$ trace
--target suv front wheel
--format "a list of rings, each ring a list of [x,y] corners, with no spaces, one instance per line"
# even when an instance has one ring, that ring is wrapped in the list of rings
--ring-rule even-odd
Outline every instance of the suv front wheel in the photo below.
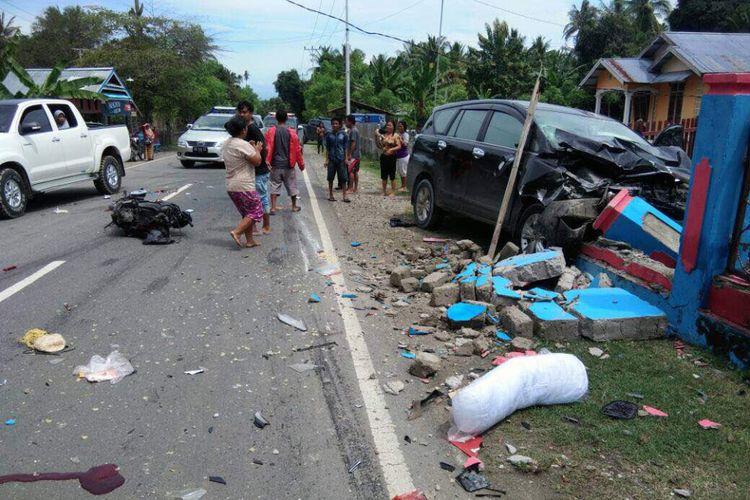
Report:
[[[435,193],[433,185],[430,179],[423,179],[416,185],[413,204],[414,214],[417,226],[423,229],[428,229],[436,227],[442,218],[443,214],[442,210],[436,205],[435,198]]]

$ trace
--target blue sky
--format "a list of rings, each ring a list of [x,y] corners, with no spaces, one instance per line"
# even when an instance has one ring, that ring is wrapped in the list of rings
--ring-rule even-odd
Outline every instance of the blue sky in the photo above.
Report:
[[[343,24],[306,11],[283,0],[144,0],[146,12],[201,24],[207,33],[211,34],[222,49],[217,55],[219,60],[237,74],[249,71],[251,85],[263,99],[274,95],[273,81],[280,71],[295,67],[305,78],[311,67],[310,54],[304,48],[323,45],[340,46],[344,39]],[[468,45],[476,45],[477,33],[496,17],[516,28],[529,40],[540,35],[546,38],[553,48],[563,46],[562,28],[567,21],[567,13],[574,1],[579,4],[581,0],[445,0],[443,34],[451,41],[458,41]],[[350,22],[371,31],[378,31],[406,39],[420,40],[438,33],[440,0],[349,0]],[[93,5],[91,0],[63,0],[55,2],[35,0],[0,0],[0,9],[15,17],[23,31],[28,33],[34,17],[48,6]],[[351,47],[363,50],[369,58],[378,53],[393,54],[403,47],[399,42],[351,31]],[[345,0],[296,0],[304,5],[343,17]],[[132,4],[132,0],[104,0],[95,4],[115,10],[127,10]]]

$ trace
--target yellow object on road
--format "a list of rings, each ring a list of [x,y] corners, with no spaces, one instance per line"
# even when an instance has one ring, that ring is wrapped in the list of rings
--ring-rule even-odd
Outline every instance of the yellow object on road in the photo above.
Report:
[[[27,331],[24,335],[19,341],[25,345],[29,348],[34,348],[34,342],[43,336],[48,335],[47,331],[40,329],[35,328]]]

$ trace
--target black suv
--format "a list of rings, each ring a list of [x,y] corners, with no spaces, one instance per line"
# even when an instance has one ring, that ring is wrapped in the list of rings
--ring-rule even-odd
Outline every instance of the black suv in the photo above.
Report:
[[[682,220],[691,161],[680,147],[656,147],[621,123],[601,115],[570,108],[540,103],[537,108],[525,153],[520,166],[515,192],[504,226],[509,236],[524,248],[530,243],[524,235],[538,235],[541,215],[551,203],[566,200],[592,199],[599,202],[624,186],[675,218]],[[500,100],[479,100],[453,103],[436,108],[415,142],[408,166],[408,181],[417,225],[423,228],[434,227],[445,212],[453,212],[494,225],[508,180],[529,102]],[[557,207],[555,218],[565,220],[565,207]]]

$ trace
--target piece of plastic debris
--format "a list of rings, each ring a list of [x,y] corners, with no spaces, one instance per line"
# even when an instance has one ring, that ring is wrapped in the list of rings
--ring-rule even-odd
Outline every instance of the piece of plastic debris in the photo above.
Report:
[[[456,467],[451,464],[444,462],[440,462],[439,464],[441,469],[451,472],[455,471]]]
[[[341,295],[343,297],[341,298],[353,299],[357,298],[357,295],[353,293],[345,293]]]
[[[336,264],[327,264],[316,269],[316,272],[324,276],[329,277],[341,273],[340,267]]]
[[[209,476],[209,481],[212,482],[221,484],[225,485],[227,484],[225,479],[223,477],[219,476]]]
[[[299,364],[295,364],[288,366],[292,369],[299,373],[300,373],[313,370],[319,367],[319,366],[314,364],[308,363],[297,363]]]
[[[348,470],[349,473],[353,473],[355,471],[361,466],[362,462],[362,460],[359,460],[353,464]]]
[[[205,372],[205,369],[202,367],[198,367],[200,368],[196,369],[184,371],[185,374],[189,375],[193,375],[200,374]]]
[[[438,389],[434,389],[428,396],[420,400],[416,400],[412,402],[409,412],[408,416],[408,420],[412,420],[417,418],[421,416],[424,410],[427,405],[441,397],[445,396],[445,393],[444,393]]]
[[[413,326],[410,326],[408,331],[408,335],[411,336],[418,336],[427,335],[431,333],[432,332],[427,331],[419,330]]]
[[[16,419],[12,418],[5,420],[4,424],[7,426],[12,426],[16,424]]]
[[[721,426],[721,424],[710,420],[708,419],[703,419],[698,422],[698,424],[704,429],[719,429]]]
[[[465,439],[460,440],[458,439],[449,439],[449,442],[459,449],[469,457],[477,457],[483,440],[482,436],[466,436]]]
[[[308,300],[308,303],[319,303],[321,302],[321,298],[316,294],[311,294]]]
[[[456,479],[467,492],[472,493],[476,491],[490,487],[490,483],[484,475],[472,469],[465,469],[462,473],[457,476]]]
[[[450,264],[446,263],[440,263],[435,266],[435,270],[439,270],[446,269],[450,268]]]
[[[543,356],[524,356],[513,359],[504,363],[462,389],[452,399],[452,416],[457,429],[465,433],[476,435],[482,433],[516,411],[530,406],[563,404],[572,403],[581,399],[588,390],[588,376],[584,365],[574,354],[554,353]]]
[[[404,358],[411,359],[415,359],[416,357],[417,356],[413,353],[409,352],[401,352],[400,355]]]
[[[122,354],[116,350],[108,355],[106,359],[98,355],[93,355],[88,364],[77,366],[74,370],[74,374],[91,382],[111,381],[112,385],[118,382],[124,377],[134,373],[135,370],[131,364]]]
[[[628,401],[617,400],[609,403],[603,407],[601,411],[605,415],[614,419],[625,420],[634,419],[638,412],[638,406]]]
[[[52,211],[56,214],[66,214],[70,212],[66,209],[60,209],[59,207]]]
[[[464,469],[475,467],[480,471],[484,471],[484,464],[479,458],[475,457],[468,457],[464,464]]]
[[[88,492],[94,495],[104,495],[113,491],[121,486],[125,482],[125,478],[119,474],[119,467],[113,464],[106,464],[90,468],[87,472],[63,473],[57,473],[53,472],[45,473],[23,474],[13,474],[0,476],[0,484],[11,482],[17,482],[56,481],[78,479],[80,486]]]
[[[656,408],[650,406],[644,405],[642,406],[643,410],[647,412],[649,415],[657,417],[668,417],[668,414]]]
[[[496,331],[496,337],[500,340],[508,342],[512,341],[512,339],[507,333],[500,331]]]
[[[390,500],[428,500],[424,494],[422,490],[416,489],[407,493],[401,494],[395,496]]]
[[[8,266],[2,269],[3,272],[8,272],[17,269],[17,266],[13,265],[9,266]]]
[[[357,247],[361,246],[361,243],[356,241],[352,241],[354,242],[351,242],[351,246],[353,247]]]
[[[307,328],[304,322],[287,315],[278,312],[277,317],[280,321],[301,331],[307,331]]]
[[[449,240],[443,238],[433,237],[423,237],[423,242],[430,243],[445,243],[449,241]]]
[[[407,435],[404,436],[404,440],[407,444],[411,444],[412,443],[412,439]]]
[[[194,213],[194,209],[185,209],[184,212],[190,214]]]
[[[261,411],[257,411],[254,415],[254,424],[257,428],[262,429],[266,426],[271,424],[262,416]]]
[[[43,336],[48,334],[48,332],[44,330],[36,328],[32,328],[34,329],[27,330],[23,336],[18,341],[23,344],[28,348],[32,349],[35,341]]]
[[[169,493],[167,496],[172,499],[179,500],[200,500],[208,492],[202,488],[196,489],[187,489]]]

